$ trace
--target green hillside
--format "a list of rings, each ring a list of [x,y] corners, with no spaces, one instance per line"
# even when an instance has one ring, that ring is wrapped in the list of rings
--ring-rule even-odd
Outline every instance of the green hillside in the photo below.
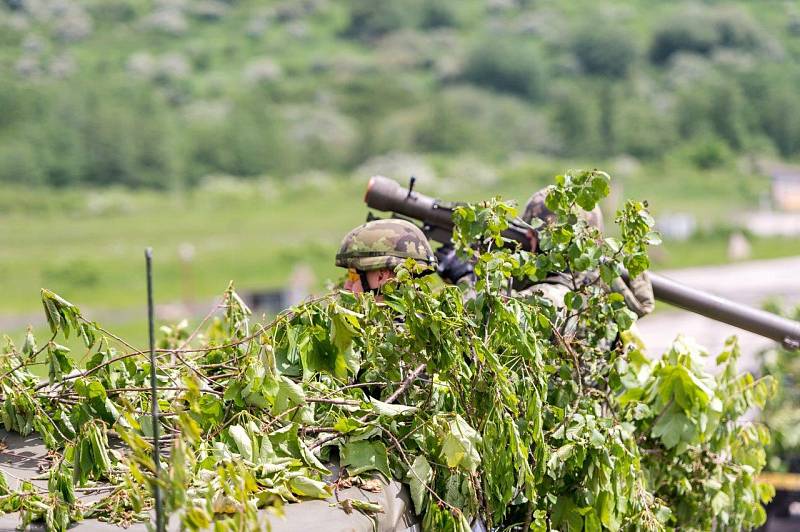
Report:
[[[800,7],[783,2],[569,2],[521,0],[287,0],[280,2],[236,0],[84,0],[4,0],[0,16],[0,182],[61,185],[79,184],[171,188],[196,184],[211,174],[286,178],[315,169],[336,174],[352,172],[373,157],[392,152],[413,152],[452,159],[466,153],[492,166],[534,155],[596,161],[626,155],[646,163],[674,155],[700,169],[723,165],[737,154],[796,157],[800,149]]]

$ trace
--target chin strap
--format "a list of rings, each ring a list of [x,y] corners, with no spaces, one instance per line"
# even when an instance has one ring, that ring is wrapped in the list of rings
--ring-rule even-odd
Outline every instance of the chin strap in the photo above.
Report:
[[[380,287],[376,288],[372,288],[368,282],[367,273],[362,270],[357,270],[358,274],[359,274],[362,288],[363,291],[371,293],[374,295],[378,295],[380,292]]]

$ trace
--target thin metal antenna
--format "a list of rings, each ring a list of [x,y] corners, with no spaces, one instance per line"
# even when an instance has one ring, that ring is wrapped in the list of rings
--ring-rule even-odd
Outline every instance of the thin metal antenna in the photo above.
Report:
[[[406,198],[406,200],[410,198],[414,188],[416,180],[416,177],[412,175],[410,178],[409,182],[408,191]]]
[[[151,365],[150,372],[151,398],[152,410],[151,414],[152,420],[153,446],[153,455],[156,481],[153,486],[156,516],[156,532],[164,532],[165,528],[162,500],[158,480],[160,476],[160,455],[159,414],[157,390],[155,344],[154,327],[154,316],[152,270],[152,248],[147,247],[145,251],[147,286],[148,318],[150,361]]]

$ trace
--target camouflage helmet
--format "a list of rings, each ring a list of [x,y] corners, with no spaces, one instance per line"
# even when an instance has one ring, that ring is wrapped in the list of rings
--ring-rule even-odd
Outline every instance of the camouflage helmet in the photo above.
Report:
[[[393,269],[407,259],[411,258],[432,268],[436,266],[436,259],[428,240],[420,229],[408,221],[397,219],[381,219],[370,221],[352,230],[344,237],[336,257],[336,266],[364,271],[384,269]]]
[[[531,196],[526,204],[521,218],[527,223],[531,223],[532,219],[536,218],[541,220],[548,224],[555,221],[556,215],[549,209],[545,206],[545,200],[549,191],[549,187],[546,187],[536,192]],[[604,227],[603,215],[598,205],[591,211],[581,211],[581,215],[588,225],[595,227],[602,232]]]

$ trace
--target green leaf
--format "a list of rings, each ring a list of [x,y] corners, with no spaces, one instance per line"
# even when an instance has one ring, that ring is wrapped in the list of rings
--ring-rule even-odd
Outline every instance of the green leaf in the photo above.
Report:
[[[596,194],[592,190],[588,189],[582,189],[578,194],[576,198],[576,202],[580,207],[586,211],[591,211],[596,206],[598,198]]]
[[[324,482],[314,480],[304,476],[297,476],[290,479],[289,484],[291,491],[297,495],[304,497],[323,499],[331,496],[332,490],[330,486]]]
[[[548,467],[548,474],[554,479],[558,478],[558,474],[564,464],[573,454],[575,450],[575,443],[566,443],[550,455],[547,465]]]
[[[236,381],[232,382],[229,382],[224,392],[223,397],[224,401],[230,401],[234,402],[238,406],[244,406],[244,402],[242,400],[242,390],[243,386],[241,381]]]
[[[583,528],[584,520],[578,508],[570,498],[565,496],[559,496],[553,510],[552,519],[554,525],[560,530],[567,532],[580,532]]]
[[[600,520],[603,525],[612,532],[617,532],[620,528],[621,524],[615,512],[615,499],[613,494],[604,491],[599,495],[598,505],[600,509]]]
[[[212,395],[208,394],[200,396],[199,405],[200,410],[204,416],[204,421],[207,422],[220,423],[223,417],[224,410],[222,401]]]
[[[381,472],[388,478],[392,478],[391,472],[389,468],[387,450],[384,442],[374,441],[357,441],[349,442],[341,447],[341,465],[346,468],[351,475],[357,475],[364,472],[373,470]]]
[[[300,450],[303,460],[308,466],[313,468],[325,474],[330,474],[330,470],[318,459],[311,449],[309,449],[300,439],[299,444]],[[265,436],[264,440],[269,441]]]
[[[449,467],[459,467],[470,472],[475,472],[481,460],[478,448],[482,442],[480,436],[461,416],[457,415],[446,422],[447,431],[444,436],[441,454]]]
[[[239,453],[244,459],[253,462],[253,450],[250,436],[246,430],[241,425],[234,425],[228,428],[228,432],[236,445]]]
[[[272,410],[273,415],[278,415],[295,406],[305,403],[305,393],[302,387],[287,377],[281,376],[279,382],[278,390]]]
[[[645,236],[645,240],[647,244],[652,245],[659,245],[663,242],[659,233],[655,231],[650,231]]]
[[[390,417],[412,415],[419,409],[416,407],[399,404],[383,402],[373,398],[369,399],[372,409],[379,415]]]
[[[605,243],[606,243],[613,253],[618,253],[621,249],[621,245],[620,243],[617,239],[610,237],[604,239]]]
[[[712,499],[711,504],[711,509],[714,515],[718,515],[730,505],[730,499],[726,493],[722,491],[718,491]]]
[[[689,443],[693,440],[695,433],[695,429],[686,416],[681,412],[676,410],[674,405],[661,417],[652,430],[653,437],[660,438],[665,447],[669,449],[676,447],[680,442]]]
[[[350,348],[352,343],[352,339],[356,333],[359,323],[357,319],[350,320],[354,315],[339,305],[332,305],[332,309],[333,315],[331,319],[331,339],[339,351],[343,352]]]
[[[699,377],[690,368],[683,365],[670,365],[664,367],[659,373],[663,380],[659,392],[660,397],[666,402],[673,397],[677,404],[687,411],[692,410],[696,405],[707,406],[714,396],[712,388],[714,380],[707,376]]]
[[[598,198],[606,197],[610,192],[610,177],[606,174],[602,172],[596,172],[591,182],[592,189]]]
[[[620,308],[614,315],[614,319],[618,326],[621,331],[625,331],[629,329],[633,324],[636,320],[637,316],[634,312],[627,308]]]
[[[407,474],[412,499],[417,515],[421,514],[424,508],[424,504],[427,493],[427,487],[431,482],[433,478],[433,471],[425,457],[419,454],[415,459]]]
[[[269,437],[265,435],[261,439],[259,454],[259,463],[264,464],[273,463],[277,457],[277,456],[272,446],[272,443]]]
[[[22,349],[22,353],[28,358],[32,357],[38,350],[37,344],[31,328],[28,328],[25,339]]]
[[[51,330],[52,334],[56,334],[61,324],[61,316],[56,306],[50,298],[46,294],[46,290],[42,288],[42,301],[45,312],[46,319]]]
[[[79,336],[83,339],[85,346],[89,349],[93,347],[96,341],[96,329],[95,324],[84,323],[82,321],[79,325]]]
[[[577,293],[572,291],[568,291],[564,296],[564,302],[568,309],[573,310],[578,310],[582,307],[583,303],[583,299],[581,295]]]
[[[367,514],[378,513],[383,513],[384,511],[383,507],[379,504],[359,499],[345,499],[340,501],[340,505],[344,508],[348,507]]]
[[[272,431],[268,436],[271,442],[272,447],[277,456],[288,457],[302,459],[299,443],[298,432],[298,426],[295,422],[280,429]]]
[[[364,425],[360,421],[354,418],[348,417],[341,417],[334,423],[333,427],[337,432],[344,433],[349,433],[354,431],[362,427]]]
[[[153,418],[150,414],[146,414],[138,417],[137,422],[142,433],[146,437],[151,438],[154,436],[153,427]]]

